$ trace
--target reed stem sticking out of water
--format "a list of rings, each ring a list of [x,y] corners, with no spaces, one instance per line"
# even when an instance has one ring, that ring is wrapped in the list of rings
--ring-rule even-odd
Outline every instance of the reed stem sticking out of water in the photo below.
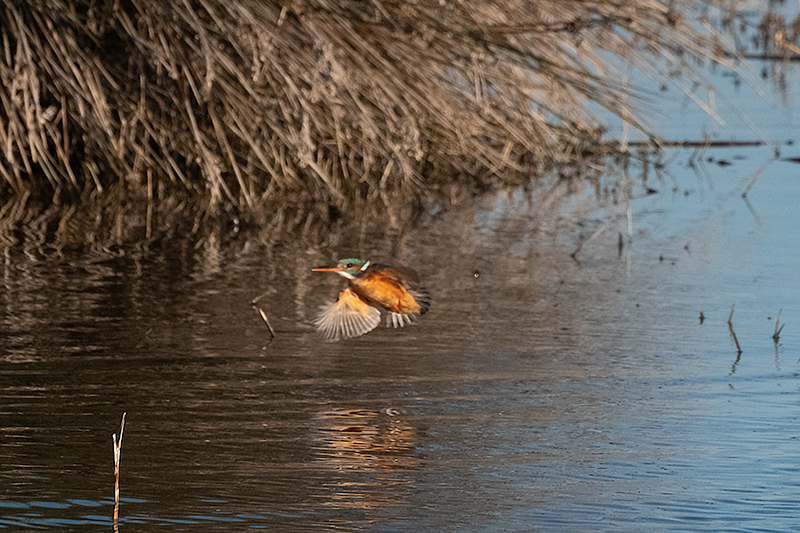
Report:
[[[732,323],[732,316],[733,318],[735,304],[733,304],[731,310],[728,321],[729,330],[734,342],[737,349],[737,355],[742,355],[742,350],[738,341],[738,339],[734,331]],[[737,361],[738,363],[738,358]]]
[[[775,344],[779,343],[781,333],[783,329],[785,324],[780,324],[780,317],[783,309],[779,309],[779,312],[776,318],[775,326],[775,330],[772,338]]]
[[[271,339],[275,339],[276,334],[273,328],[265,311],[261,307],[258,303],[269,291],[267,291],[251,301],[251,304],[262,319],[265,323],[271,335]]]
[[[117,439],[117,433],[113,434],[114,456],[115,484],[115,503],[113,519],[115,532],[118,528],[119,503],[120,495],[120,463],[122,447],[123,431],[124,433],[126,413],[124,412],[122,416],[119,434],[119,439]]]

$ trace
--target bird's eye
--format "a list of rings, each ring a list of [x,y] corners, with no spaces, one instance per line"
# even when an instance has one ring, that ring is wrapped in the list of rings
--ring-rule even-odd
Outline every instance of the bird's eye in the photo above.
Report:
[[[353,267],[354,266],[353,263],[348,263],[345,265],[347,269],[349,269]]]

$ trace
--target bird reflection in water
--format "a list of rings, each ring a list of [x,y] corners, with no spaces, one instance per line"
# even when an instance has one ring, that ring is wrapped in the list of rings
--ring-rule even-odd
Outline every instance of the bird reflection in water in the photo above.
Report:
[[[317,457],[327,470],[341,473],[341,478],[336,483],[336,490],[332,492],[331,504],[352,508],[372,509],[403,506],[408,500],[414,479],[410,473],[417,471],[419,460],[415,453],[416,429],[401,419],[398,410],[389,408],[379,411],[356,409],[337,409],[320,413],[320,445]]]

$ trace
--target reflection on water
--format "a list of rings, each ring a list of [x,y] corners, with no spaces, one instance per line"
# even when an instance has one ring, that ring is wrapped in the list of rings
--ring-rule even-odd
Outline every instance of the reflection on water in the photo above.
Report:
[[[381,509],[410,508],[410,496],[414,488],[413,479],[406,473],[418,469],[420,462],[415,453],[415,432],[413,427],[403,422],[400,412],[392,408],[386,408],[379,412],[356,409],[342,409],[320,413],[318,441],[315,445],[316,457],[320,469],[330,470],[334,475],[339,472],[359,473],[358,477],[332,483],[327,500],[321,504],[337,509],[350,509],[374,511]]]
[[[418,462],[413,454],[414,446],[414,428],[404,423],[397,409],[387,408],[379,412],[347,409],[321,413],[320,426],[321,430],[319,446],[327,451],[320,452],[318,459],[324,466],[335,470],[346,469],[369,471],[380,471],[409,468],[414,468]]]
[[[301,241],[274,243],[256,234],[191,242],[178,238],[145,247],[46,254],[35,246],[3,250],[0,283],[0,528],[63,530],[112,525],[114,477],[111,435],[128,412],[121,466],[120,531],[159,526],[195,531],[222,529],[432,531],[549,530],[796,530],[800,525],[795,509],[800,494],[798,401],[800,296],[796,166],[787,152],[777,161],[771,149],[756,147],[710,153],[701,177],[692,151],[668,151],[670,179],[642,184],[622,178],[581,185],[556,179],[540,187],[448,207],[407,228],[332,228],[325,247]],[[404,329],[380,328],[368,336],[341,343],[322,343],[310,323],[317,309],[341,287],[313,273],[310,267],[347,255],[393,260],[416,267],[435,296],[426,320]],[[278,335],[273,341],[249,302],[263,292],[260,302]],[[739,357],[726,324],[732,303],[737,307],[732,323],[743,351]],[[778,309],[785,327],[778,344],[771,341]],[[761,171],[744,204],[740,193]]]
[[[605,210],[591,210],[592,191],[549,203],[547,198],[505,194],[428,218],[419,229],[358,238],[352,247],[327,251],[305,244],[259,245],[243,240],[126,253],[28,259],[8,249],[2,266],[0,380],[0,527],[62,529],[112,525],[113,495],[112,435],[124,410],[128,415],[121,465],[120,530],[158,525],[185,530],[261,528],[302,531],[329,529],[423,531],[550,530],[795,529],[798,482],[798,335],[798,234],[786,230],[799,191],[791,163],[777,162],[749,194],[752,211],[742,203],[728,169],[710,169],[714,190],[690,176],[681,179],[678,192],[644,196],[633,203],[630,239],[626,202],[609,202]],[[352,342],[324,343],[310,324],[316,308],[340,287],[309,270],[336,255],[353,255],[394,258],[418,268],[437,298],[429,317],[402,331],[385,327]],[[767,157],[754,147],[734,167],[745,182]],[[267,291],[261,302],[278,334],[273,341],[249,300]],[[733,323],[744,353],[738,358],[726,323],[732,303],[737,304]],[[778,344],[771,341],[777,309],[787,325]],[[691,154],[675,151],[676,166]]]

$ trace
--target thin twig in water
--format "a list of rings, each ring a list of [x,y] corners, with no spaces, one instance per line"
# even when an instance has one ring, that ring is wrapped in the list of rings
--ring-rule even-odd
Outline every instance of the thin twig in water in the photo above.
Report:
[[[267,326],[271,335],[273,339],[276,338],[276,334],[265,312],[258,304],[258,301],[266,295],[268,291],[263,293],[251,301],[251,304]]]
[[[573,259],[577,261],[577,255],[581,250],[584,245],[589,243],[595,239],[607,229],[608,225],[604,222],[589,238],[584,241],[580,242],[574,251],[570,255]]]
[[[728,322],[729,329],[735,343],[737,350],[737,355],[742,355],[742,350],[732,326],[732,318],[734,311],[735,304],[733,304],[731,310],[729,317]],[[737,360],[738,363],[738,357]]]
[[[766,161],[761,165],[759,169],[755,172],[742,193],[742,198],[746,198],[749,192],[761,175],[768,165],[778,158],[774,158]]]
[[[706,149],[711,148],[750,147],[754,147],[763,146],[770,143],[763,141],[756,140],[742,141],[731,140],[713,141],[709,140],[695,141],[670,141],[661,140],[657,143],[661,147],[698,148]],[[648,146],[650,141],[628,141],[628,147],[644,147]],[[619,141],[610,141],[609,144],[616,145]]]
[[[255,306],[261,299],[269,293],[269,291],[266,291],[260,295],[252,300],[251,301],[251,305]]]
[[[773,337],[772,337],[775,344],[779,342],[781,332],[785,324],[780,324],[780,318],[782,310],[783,309],[779,309],[779,312],[776,319],[775,327],[775,331]]]
[[[114,519],[114,531],[118,530],[119,499],[120,497],[120,485],[119,481],[120,477],[120,464],[122,445],[123,434],[124,430],[126,413],[124,412],[122,416],[119,434],[119,439],[117,439],[117,433],[113,434],[114,455],[115,477],[115,503],[113,521]]]
[[[755,220],[758,225],[761,225],[761,220],[757,213],[750,202],[748,198],[748,197],[743,195],[742,198],[748,209],[751,213]]]
[[[731,375],[735,374],[736,369],[741,359],[741,353],[740,351],[737,355],[736,359],[732,366],[731,371]]]
[[[256,308],[259,314],[266,324],[269,330],[272,337],[273,338],[277,337],[276,336],[275,332],[269,321],[269,320],[265,312],[259,307]]]

